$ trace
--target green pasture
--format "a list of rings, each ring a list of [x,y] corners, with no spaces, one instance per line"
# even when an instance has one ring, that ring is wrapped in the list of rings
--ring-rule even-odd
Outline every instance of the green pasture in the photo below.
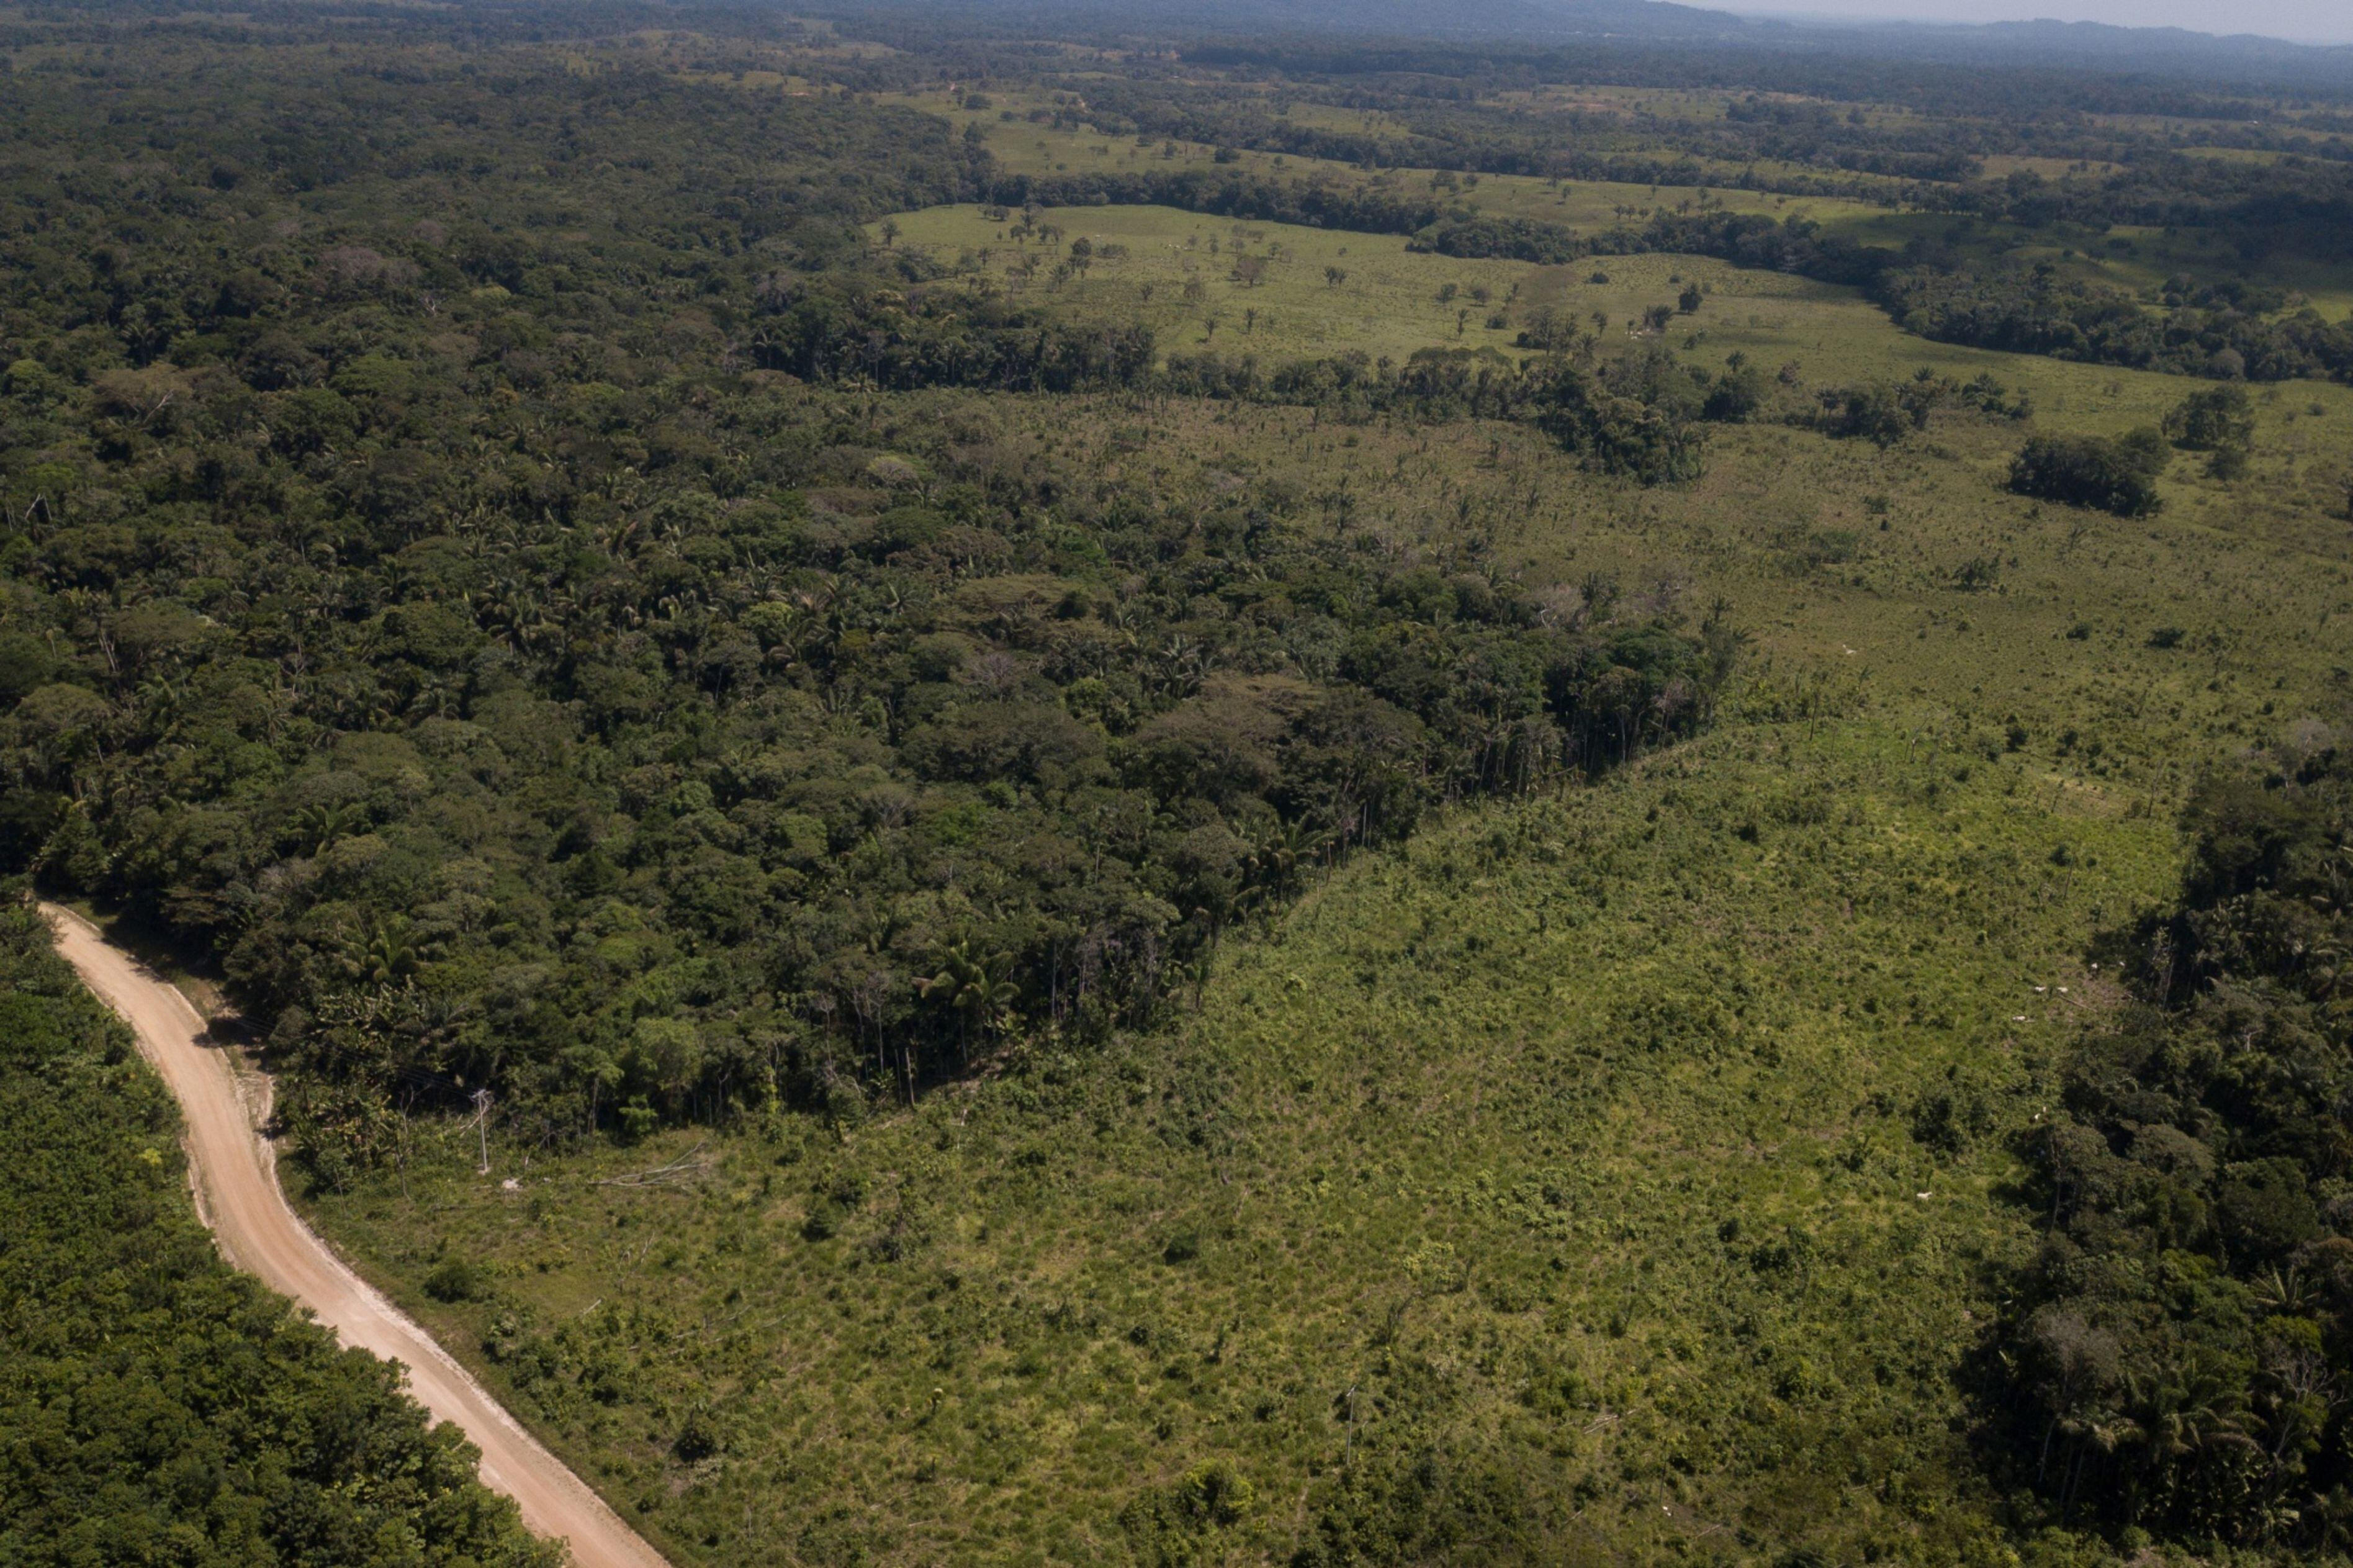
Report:
[[[1765,212],[1782,217],[1797,212],[1825,221],[1859,217],[1884,210],[1875,205],[1841,198],[1785,196],[1718,187],[1667,186],[1598,181],[1565,181],[1566,189],[1532,175],[1461,175],[1432,170],[1364,171],[1342,162],[1236,149],[1224,165],[1215,164],[1216,148],[1158,137],[1112,136],[1087,126],[1060,129],[1025,118],[1031,109],[1050,106],[1050,100],[989,94],[987,110],[965,109],[965,95],[928,91],[879,97],[944,116],[959,130],[977,125],[992,154],[1010,172],[1036,175],[1143,173],[1157,168],[1221,167],[1268,178],[1316,179],[1348,187],[1366,185],[1440,196],[1482,213],[1535,218],[1584,229],[1604,228],[1695,200],[1704,189],[1730,210]],[[1739,171],[1728,166],[1717,172],[1729,181]]]
[[[1401,359],[1419,347],[1483,347],[1508,354],[1534,311],[1547,308],[1591,328],[1598,313],[1607,352],[1638,345],[1629,327],[1651,306],[1673,303],[1687,282],[1704,289],[1700,310],[1673,319],[1662,339],[1694,363],[1714,370],[1735,351],[1819,387],[1903,379],[1925,367],[1965,380],[1985,374],[2029,395],[2049,421],[2112,434],[2157,420],[2189,389],[2180,378],[1935,343],[1905,334],[1854,291],[1703,258],[1661,254],[1596,258],[1563,267],[1457,259],[1409,250],[1405,238],[1226,219],[1157,207],[1040,208],[1037,222],[1052,235],[1018,239],[980,207],[956,205],[894,216],[892,241],[1075,318],[1141,323],[1155,329],[1162,353],[1252,353],[1268,365],[1356,351]],[[2353,400],[2331,383],[2292,383],[2258,390],[2266,450],[2353,450]],[[1083,271],[1055,281],[1055,267],[1083,237],[1098,256]],[[1241,256],[1263,264],[1254,284],[1234,275]],[[1103,260],[1105,245],[1125,252]]]
[[[1196,353],[1207,347],[1277,361],[1359,352],[1400,359],[1424,345],[1509,348],[1519,328],[1509,321],[1511,291],[1536,270],[1523,263],[1455,259],[1409,252],[1402,237],[1361,235],[1295,225],[1242,223],[1160,207],[1042,208],[1037,221],[1058,236],[1022,242],[977,207],[960,206],[898,216],[896,243],[975,272],[1018,297],[1082,317],[1140,323],[1155,329],[1162,353]],[[1082,238],[1097,254],[1083,274],[1056,283],[1053,270]],[[1261,269],[1254,284],[1237,278],[1235,265],[1247,258]],[[1472,290],[1485,291],[1490,303],[1476,303]],[[1104,260],[1106,246],[1126,252]],[[1500,311],[1506,324],[1486,324]]]

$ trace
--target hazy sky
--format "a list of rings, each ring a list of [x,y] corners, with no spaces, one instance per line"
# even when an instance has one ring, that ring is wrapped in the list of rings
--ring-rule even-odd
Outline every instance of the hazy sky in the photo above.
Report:
[[[1697,0],[1735,11],[1894,19],[1983,22],[2038,18],[2096,21],[2126,26],[2178,26],[2211,33],[2248,33],[2312,41],[2353,42],[2353,0],[2239,0],[2233,5],[2210,0]]]

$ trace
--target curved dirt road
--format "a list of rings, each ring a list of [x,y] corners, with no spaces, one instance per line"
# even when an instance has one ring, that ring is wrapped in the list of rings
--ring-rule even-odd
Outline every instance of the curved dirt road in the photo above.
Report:
[[[41,909],[58,934],[58,948],[93,992],[123,1017],[182,1108],[201,1212],[229,1260],[308,1308],[344,1342],[405,1364],[409,1390],[436,1420],[453,1421],[480,1450],[483,1482],[518,1501],[524,1522],[538,1534],[566,1540],[576,1568],[668,1568],[664,1560],[520,1425],[424,1331],[346,1267],[295,1217],[278,1185],[272,1160],[224,1053],[199,1044],[207,1024],[178,990],[106,942],[93,927],[70,912],[45,904]]]

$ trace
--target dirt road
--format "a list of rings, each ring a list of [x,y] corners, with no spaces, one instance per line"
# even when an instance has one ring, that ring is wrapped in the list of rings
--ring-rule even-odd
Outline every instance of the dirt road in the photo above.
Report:
[[[229,1261],[307,1307],[343,1340],[406,1365],[409,1390],[438,1421],[454,1421],[481,1452],[481,1479],[518,1501],[525,1524],[541,1535],[567,1541],[576,1568],[668,1568],[663,1559],[521,1425],[423,1330],[341,1263],[292,1213],[278,1185],[272,1156],[224,1052],[201,1044],[206,1023],[178,990],[106,942],[93,927],[69,911],[46,904],[42,909],[58,933],[58,948],[93,992],[124,1017],[182,1108],[201,1209]]]

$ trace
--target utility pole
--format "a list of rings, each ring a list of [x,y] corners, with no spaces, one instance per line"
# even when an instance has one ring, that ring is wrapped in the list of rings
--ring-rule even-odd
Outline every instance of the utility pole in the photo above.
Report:
[[[475,1090],[472,1098],[478,1111],[478,1131],[480,1150],[478,1174],[487,1175],[489,1171],[487,1150],[487,1117],[493,1097],[486,1087]]]

